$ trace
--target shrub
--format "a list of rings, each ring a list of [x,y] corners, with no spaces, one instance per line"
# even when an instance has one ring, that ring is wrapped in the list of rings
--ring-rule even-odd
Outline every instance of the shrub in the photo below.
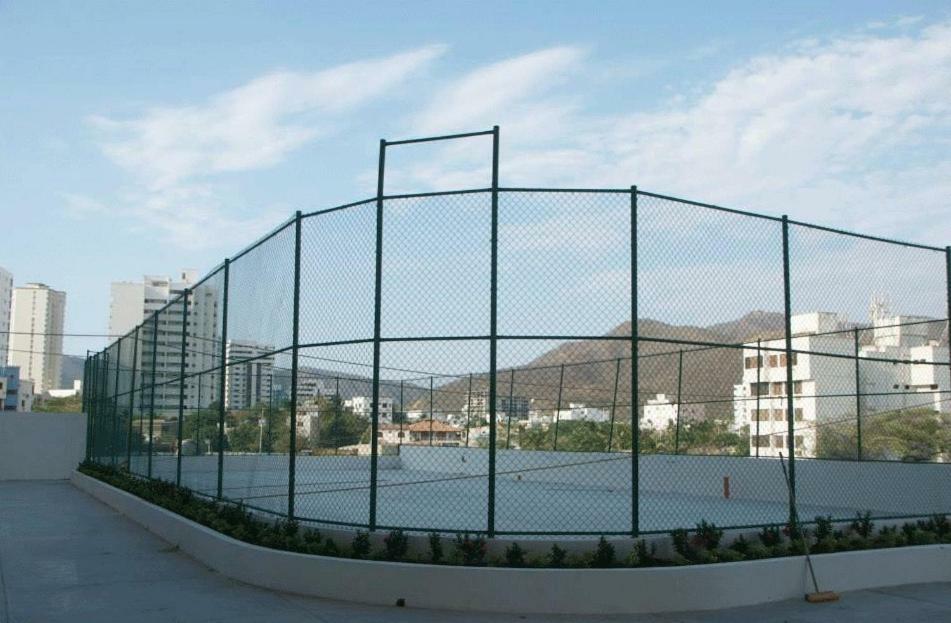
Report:
[[[444,553],[440,533],[431,533],[428,538],[430,554],[430,562],[434,564],[440,563],[443,559]]]
[[[699,544],[703,547],[709,550],[715,550],[718,548],[723,535],[723,530],[717,528],[715,524],[702,520],[697,526],[696,533]]]
[[[607,568],[615,565],[615,549],[613,545],[607,541],[605,537],[601,535],[591,560],[591,566],[597,568]]]
[[[403,560],[406,556],[408,549],[408,539],[402,530],[397,529],[389,532],[383,540],[384,546],[383,558],[387,560],[392,561]]]
[[[328,538],[324,542],[322,550],[322,554],[325,556],[336,557],[340,556],[340,552],[338,547],[333,540]]]
[[[635,541],[628,563],[632,566],[649,566],[657,562],[655,555],[656,549],[653,542],[649,550],[645,539],[639,539]]]
[[[556,568],[560,568],[566,566],[567,558],[567,552],[556,544],[553,544],[549,553],[547,562],[549,567]]]
[[[745,560],[744,554],[738,550],[730,548],[718,549],[716,555],[720,562],[733,562]]]
[[[782,540],[780,530],[778,526],[764,526],[759,534],[759,538],[762,544],[766,547],[773,547],[779,544]]]
[[[746,558],[751,560],[768,558],[773,553],[766,546],[760,543],[754,543],[750,545],[746,554]]]
[[[689,539],[687,531],[684,529],[676,529],[670,533],[673,548],[676,553],[684,557],[688,557],[689,551]]]
[[[351,544],[351,557],[355,559],[364,559],[368,557],[371,547],[368,533],[360,531],[357,532]]]
[[[457,535],[455,543],[456,547],[456,554],[463,565],[472,566],[481,566],[485,564],[485,559],[487,551],[487,546],[485,538],[479,535],[471,536],[468,532],[461,535]]]
[[[745,555],[749,550],[750,544],[742,534],[730,545],[730,549],[731,549],[741,554],[741,555]]]
[[[864,538],[870,537],[872,533],[874,524],[871,520],[871,513],[869,510],[864,513],[857,513],[856,519],[851,522],[850,527],[852,531]]]
[[[830,537],[833,536],[833,524],[831,515],[824,516],[816,516],[815,519],[816,524],[815,535],[817,540],[821,541]]]
[[[505,561],[508,566],[513,567],[521,567],[525,566],[525,551],[516,543],[512,543],[505,551]]]

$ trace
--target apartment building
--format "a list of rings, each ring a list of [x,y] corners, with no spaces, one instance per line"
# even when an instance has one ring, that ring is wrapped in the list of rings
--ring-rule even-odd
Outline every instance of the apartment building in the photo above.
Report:
[[[13,289],[13,278],[11,273],[0,266],[0,366],[6,364],[8,355],[9,341],[9,333],[11,326],[11,313]]]
[[[15,366],[0,366],[0,411],[14,411],[27,412],[32,411],[34,398],[32,381],[20,378],[20,369]]]
[[[689,403],[680,405],[669,397],[662,393],[657,393],[654,398],[648,399],[643,408],[643,414],[640,423],[640,427],[657,431],[663,431],[675,425],[679,417],[681,423],[705,418],[705,406],[701,404],[693,404]]]
[[[10,329],[8,364],[19,367],[21,378],[32,381],[34,394],[40,395],[49,390],[59,387],[61,379],[63,338],[66,298],[65,292],[52,289],[48,285],[40,283],[29,283],[23,286],[13,288]]]
[[[249,409],[260,403],[266,404],[270,401],[274,362],[273,346],[244,341],[230,340],[226,343],[225,403],[226,409]]]
[[[363,396],[355,396],[350,399],[344,401],[344,407],[350,409],[354,414],[370,420],[373,414],[373,402],[371,397]],[[393,398],[380,396],[379,421],[382,424],[388,424],[392,423],[393,413]]]
[[[528,397],[516,395],[511,396],[499,390],[496,397],[496,414],[498,418],[511,418],[515,420],[524,420],[529,418],[530,402]],[[488,390],[479,390],[471,392],[466,392],[462,406],[462,413],[469,416],[470,421],[488,420],[489,416],[489,395]]]

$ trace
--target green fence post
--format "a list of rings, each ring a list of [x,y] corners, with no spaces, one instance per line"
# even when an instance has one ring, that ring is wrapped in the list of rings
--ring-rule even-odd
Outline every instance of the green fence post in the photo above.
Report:
[[[432,448],[433,444],[434,410],[434,377],[430,375],[429,384],[429,446]]]
[[[499,126],[495,125],[492,130],[493,144],[491,202],[491,244],[490,291],[489,390],[489,445],[488,468],[488,509],[487,526],[488,538],[495,537],[496,485],[497,370],[497,354],[498,332],[497,320],[498,312],[498,267],[499,181],[499,153],[500,135]]]
[[[296,454],[297,432],[298,381],[299,369],[299,326],[300,304],[301,257],[302,223],[302,211],[297,211],[295,217],[295,242],[292,333],[291,393],[290,416],[289,445],[288,482],[288,497],[287,514],[289,520],[294,520],[295,516],[296,484]]]
[[[121,337],[117,343],[116,363],[112,401],[112,431],[110,445],[111,465],[116,466],[118,462],[118,436],[119,432],[118,417],[119,384],[120,380],[122,341]]]
[[[373,344],[373,365],[371,418],[371,448],[369,506],[368,528],[372,531],[376,529],[377,501],[378,455],[379,400],[381,333],[382,277],[382,255],[383,235],[385,158],[387,141],[381,138],[379,148],[376,208],[375,257],[374,327]]]
[[[563,386],[565,365],[563,362],[560,366],[560,371],[554,422],[553,447],[553,451],[557,451],[558,436],[559,430],[560,413],[562,405],[562,400]]]
[[[185,397],[187,346],[187,330],[189,311],[188,312],[189,295],[190,291],[187,287],[182,294],[182,319],[181,352],[179,383],[179,397],[177,431],[176,483],[176,486],[181,486],[182,452],[184,409]]]
[[[789,461],[789,523],[792,529],[796,529],[796,518],[794,508],[796,486],[795,473],[795,433],[794,410],[794,387],[792,358],[791,299],[790,265],[789,244],[789,225],[787,215],[782,215],[782,240],[783,262],[785,327],[786,379],[787,409],[787,426]]]
[[[607,452],[611,452],[615,424],[618,390],[619,386],[621,362],[621,358],[617,358],[616,363],[615,377],[613,387],[611,413],[611,417],[609,429],[609,435],[607,447]]]
[[[157,356],[158,344],[159,322],[159,314],[157,310],[153,315],[153,338],[151,362],[151,377],[149,407],[149,419],[147,453],[147,477],[152,479],[152,464],[154,429],[155,405]]]
[[[946,265],[946,287],[947,297],[948,329],[949,363],[949,381],[951,381],[951,246],[947,246],[945,249]]]
[[[759,459],[760,437],[760,405],[761,383],[762,357],[761,354],[761,339],[757,339],[756,361],[757,367],[757,378],[756,385],[755,408],[755,455]]]
[[[129,414],[129,420],[128,424],[126,456],[127,460],[126,464],[129,471],[131,471],[132,441],[132,432],[133,428],[132,421],[132,417],[134,412],[135,402],[136,381],[137,369],[139,332],[139,328],[137,325],[134,332],[133,354],[132,371],[130,385]]]
[[[678,365],[677,388],[677,406],[676,411],[675,442],[675,454],[679,454],[679,444],[681,425],[681,412],[682,390],[683,360],[683,351],[681,348],[678,353]]]
[[[466,403],[466,423],[465,442],[465,446],[469,448],[469,433],[471,422],[471,400],[472,390],[473,374],[470,372],[468,376],[468,387]]]
[[[507,413],[507,425],[506,442],[505,446],[507,450],[510,448],[511,429],[512,413],[514,409],[514,391],[515,369],[514,367],[510,369],[510,384],[509,399]]]
[[[856,425],[857,459],[863,461],[862,426],[862,414],[861,395],[860,372],[859,343],[859,329],[853,329],[854,347],[854,362],[856,414]]]
[[[86,433],[84,458],[87,462],[90,457],[91,429],[91,415],[88,406],[88,399],[87,395],[89,391],[90,363],[89,351],[87,348],[87,353],[84,362],[83,376],[82,381],[81,408],[86,420]]]
[[[225,409],[225,390],[227,370],[227,340],[228,318],[229,286],[230,260],[225,257],[223,269],[223,294],[222,317],[222,331],[220,357],[220,369],[218,393],[218,417],[217,482],[216,497],[220,500],[223,496],[224,441]]]
[[[639,348],[637,260],[638,256],[637,239],[638,235],[637,224],[638,200],[637,187],[632,185],[630,206],[631,216],[631,259],[631,362],[631,408],[632,476],[632,534],[635,538],[639,533],[639,389],[638,384],[639,378],[639,364],[638,360]]]

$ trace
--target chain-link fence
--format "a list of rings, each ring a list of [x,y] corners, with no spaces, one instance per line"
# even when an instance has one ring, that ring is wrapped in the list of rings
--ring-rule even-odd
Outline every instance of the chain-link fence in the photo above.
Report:
[[[373,199],[297,216],[210,273],[106,349],[87,359],[85,408],[90,417],[88,455],[92,461],[126,467],[135,475],[172,481],[203,495],[301,521],[376,529],[552,535],[643,534],[693,526],[704,519],[725,528],[787,523],[791,496],[778,459],[785,457],[801,518],[907,517],[951,512],[951,380],[947,331],[949,250],[882,239],[628,189],[576,190],[499,188],[496,130],[451,138],[490,137],[495,148],[492,185],[482,189],[406,195],[384,194],[384,153],[400,141],[381,144],[379,194]]]

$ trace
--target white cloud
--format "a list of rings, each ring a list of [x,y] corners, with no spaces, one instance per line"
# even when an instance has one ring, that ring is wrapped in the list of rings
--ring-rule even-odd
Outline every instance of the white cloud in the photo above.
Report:
[[[646,189],[826,223],[864,228],[874,233],[920,240],[932,236],[920,224],[951,224],[947,201],[949,189],[951,104],[951,22],[915,27],[911,20],[903,20],[899,33],[865,31],[827,41],[805,40],[786,47],[784,53],[750,59],[688,97],[677,96],[657,110],[597,115],[582,113],[578,84],[565,82],[563,77],[591,71],[594,63],[572,48],[544,51],[480,68],[446,87],[419,116],[434,128],[447,129],[450,122],[478,127],[497,122],[503,130],[502,180],[504,185],[602,186],[625,187],[635,183]],[[430,184],[452,174],[463,180],[462,170],[484,171],[447,151],[434,161],[416,167],[416,184]],[[899,206],[913,207],[922,218],[884,218],[879,213],[900,214]],[[512,98],[494,96],[493,85],[513,85]]]
[[[117,203],[121,214],[184,245],[232,244],[246,241],[282,218],[270,213],[248,217],[235,216],[235,205],[225,209],[219,188],[208,181],[219,174],[265,168],[279,163],[292,151],[324,135],[356,108],[377,98],[420,71],[444,52],[444,46],[429,46],[383,58],[349,63],[314,72],[275,71],[212,97],[202,104],[147,109],[138,119],[117,120],[102,116],[91,117],[88,121],[103,134],[102,150],[111,160],[132,174],[136,183]],[[69,202],[73,214],[87,213],[98,202],[88,198],[75,198]],[[213,241],[207,232],[216,231]]]

